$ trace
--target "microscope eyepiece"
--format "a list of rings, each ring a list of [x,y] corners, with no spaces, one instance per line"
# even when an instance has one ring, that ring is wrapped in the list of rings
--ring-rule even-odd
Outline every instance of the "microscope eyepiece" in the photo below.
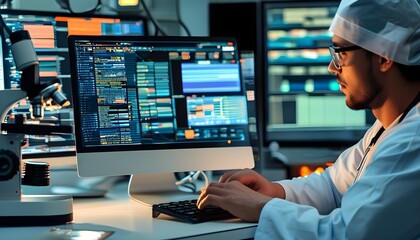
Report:
[[[20,70],[27,68],[28,66],[37,65],[39,64],[37,56],[32,42],[28,31],[24,30],[18,30],[20,31],[13,32],[10,36],[11,44],[12,42],[11,49],[12,53],[17,69]]]

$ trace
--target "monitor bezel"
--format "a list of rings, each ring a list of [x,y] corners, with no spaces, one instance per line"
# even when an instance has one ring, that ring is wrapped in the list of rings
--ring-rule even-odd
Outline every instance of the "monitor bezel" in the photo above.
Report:
[[[198,143],[152,144],[144,145],[138,144],[114,146],[82,146],[82,139],[80,134],[75,134],[76,146],[76,153],[83,153],[111,152],[130,151],[166,150],[185,149],[216,148],[224,147],[228,148],[233,147],[245,147],[250,146],[250,139],[248,129],[246,129],[246,137],[245,141],[233,141],[229,144],[227,141],[223,143],[219,142],[211,143]],[[178,42],[231,42],[237,47],[235,38],[223,37],[209,37],[161,36],[144,36],[140,37],[126,36],[92,36],[74,35],[68,37],[68,41],[70,61],[72,84],[72,89],[79,89],[77,82],[77,75],[74,49],[76,40],[85,40],[118,41],[116,42],[128,41],[139,42],[143,41],[148,43],[153,42]],[[75,132],[82,131],[80,124],[81,118],[79,111],[74,111],[74,122]],[[78,95],[78,91],[73,91],[73,109],[78,109],[80,106]],[[241,92],[246,96],[244,82],[241,80]],[[240,64],[239,60],[238,49],[235,48],[238,64]],[[240,69],[239,70],[239,74],[241,74]]]

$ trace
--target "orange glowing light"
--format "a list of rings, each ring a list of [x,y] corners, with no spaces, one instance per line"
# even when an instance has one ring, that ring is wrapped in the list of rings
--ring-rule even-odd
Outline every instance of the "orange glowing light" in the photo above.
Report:
[[[316,170],[314,172],[318,174],[321,174],[324,170],[324,168],[320,167],[316,168]]]
[[[309,167],[305,165],[303,166],[301,166],[300,169],[299,174],[300,172],[300,177],[304,177],[310,175],[312,173],[321,174],[325,169],[322,167],[317,167],[314,171]]]
[[[312,173],[311,169],[307,166],[305,165],[301,167],[300,168],[300,176],[303,177],[308,175]]]

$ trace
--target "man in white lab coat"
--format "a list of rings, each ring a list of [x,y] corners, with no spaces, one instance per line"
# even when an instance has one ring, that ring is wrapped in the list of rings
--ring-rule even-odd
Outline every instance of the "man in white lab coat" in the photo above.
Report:
[[[336,75],[341,91],[346,95],[346,104],[353,109],[371,109],[377,120],[360,141],[342,153],[333,165],[319,175],[313,174],[305,178],[298,178],[271,183],[253,170],[245,170],[232,171],[223,175],[218,183],[212,183],[202,191],[198,203],[199,209],[211,205],[222,207],[243,220],[254,222],[259,222],[255,239],[413,239],[420,238],[420,51],[420,7],[418,0],[342,0],[330,29],[334,33],[330,50],[332,59],[328,70]]]

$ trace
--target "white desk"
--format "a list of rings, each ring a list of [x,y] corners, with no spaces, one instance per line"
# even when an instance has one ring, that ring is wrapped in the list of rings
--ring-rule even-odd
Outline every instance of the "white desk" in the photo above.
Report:
[[[173,220],[169,217],[162,215],[155,219],[152,218],[151,207],[144,206],[128,197],[127,188],[127,184],[120,184],[113,191],[108,193],[105,198],[79,199],[74,199],[73,210],[73,214],[74,218],[71,224],[57,226],[35,227],[0,227],[0,239],[21,240],[36,240],[40,239],[45,240],[52,239],[49,230],[53,227],[80,229],[115,231],[107,240],[154,239],[244,239],[253,237],[256,229],[257,224],[245,223],[238,220],[234,220],[193,224],[184,223]]]

